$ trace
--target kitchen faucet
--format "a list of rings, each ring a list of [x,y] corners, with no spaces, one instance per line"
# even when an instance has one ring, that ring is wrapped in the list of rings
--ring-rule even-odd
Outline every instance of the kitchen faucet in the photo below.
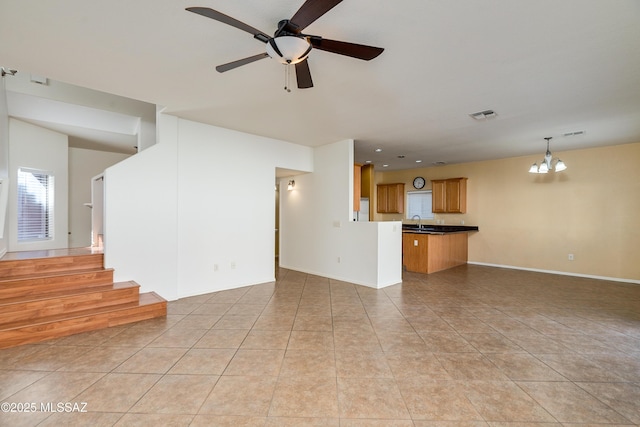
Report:
[[[416,228],[421,228],[421,219],[420,215],[417,215],[417,214],[411,217],[413,218],[410,219],[414,220],[417,216],[418,222],[418,227]]]

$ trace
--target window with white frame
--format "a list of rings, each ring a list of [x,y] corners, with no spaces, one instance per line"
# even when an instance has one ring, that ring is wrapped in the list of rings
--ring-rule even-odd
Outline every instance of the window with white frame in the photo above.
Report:
[[[432,211],[432,193],[431,189],[426,191],[415,191],[407,192],[407,219],[411,219],[418,214],[421,220],[430,219],[434,219],[434,215]]]
[[[18,177],[17,181],[18,193],[17,207],[18,209],[18,231],[17,235],[18,241],[48,240],[53,237],[54,178],[51,173],[32,169],[20,168],[18,171]]]

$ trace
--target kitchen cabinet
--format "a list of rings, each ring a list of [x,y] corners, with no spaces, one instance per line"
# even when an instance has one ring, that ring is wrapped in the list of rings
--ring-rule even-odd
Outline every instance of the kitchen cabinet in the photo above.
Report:
[[[403,266],[406,271],[425,273],[431,273],[466,264],[468,257],[468,238],[467,233],[453,233],[435,234],[403,232]]]
[[[404,213],[404,183],[395,183],[391,184],[377,184],[377,213]]]
[[[432,212],[437,213],[466,213],[467,178],[450,178],[452,179],[432,180]]]
[[[425,234],[403,233],[403,252],[402,259],[404,268],[408,271],[415,272],[428,273],[428,239],[429,235]]]

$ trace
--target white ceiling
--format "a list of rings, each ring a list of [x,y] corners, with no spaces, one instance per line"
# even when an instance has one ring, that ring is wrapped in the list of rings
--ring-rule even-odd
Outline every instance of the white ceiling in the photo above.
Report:
[[[315,147],[351,137],[356,141],[356,161],[372,160],[378,169],[388,163],[388,170],[430,165],[438,161],[453,163],[544,153],[544,137],[551,136],[552,152],[596,146],[640,142],[640,0],[409,0],[393,1],[345,0],[304,30],[327,38],[385,47],[385,53],[369,62],[315,50],[308,58],[315,88],[284,92],[284,67],[268,58],[222,74],[215,71],[215,66],[262,52],[265,46],[246,32],[183,10],[190,6],[212,7],[271,35],[280,19],[291,17],[304,0],[196,0],[151,0],[92,2],[81,0],[49,0],[45,2],[2,0],[0,7],[0,65],[45,76],[55,80],[165,106],[167,112],[184,118]],[[496,111],[497,117],[478,123],[468,114],[489,109]],[[562,134],[585,130],[584,135],[565,138]],[[372,151],[381,146],[383,153]]]

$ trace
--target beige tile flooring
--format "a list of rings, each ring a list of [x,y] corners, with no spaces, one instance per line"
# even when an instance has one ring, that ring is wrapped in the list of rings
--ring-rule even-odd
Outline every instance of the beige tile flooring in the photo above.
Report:
[[[471,426],[604,424],[640,425],[640,285],[627,284],[469,265],[430,275],[405,274],[403,284],[378,290],[281,269],[277,282],[171,301],[167,318],[68,337],[41,344],[0,350],[0,401],[23,409],[35,403],[36,413],[0,413],[1,426],[137,426]],[[41,412],[40,403],[86,403],[86,412]]]

